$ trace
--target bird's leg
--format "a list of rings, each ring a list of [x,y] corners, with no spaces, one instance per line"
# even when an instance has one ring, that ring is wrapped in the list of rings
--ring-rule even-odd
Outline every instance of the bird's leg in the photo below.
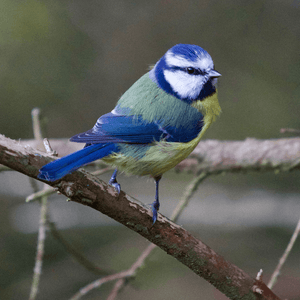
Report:
[[[118,169],[115,169],[115,170],[111,177],[109,181],[109,184],[113,186],[116,190],[118,193],[119,195],[121,188],[121,187],[119,183],[118,183],[116,178],[117,176]]]
[[[154,177],[156,185],[156,189],[155,200],[151,206],[152,208],[153,217],[152,218],[153,222],[152,226],[153,226],[157,219],[157,213],[159,209],[160,205],[159,200],[159,182],[162,176],[156,176],[158,177]]]

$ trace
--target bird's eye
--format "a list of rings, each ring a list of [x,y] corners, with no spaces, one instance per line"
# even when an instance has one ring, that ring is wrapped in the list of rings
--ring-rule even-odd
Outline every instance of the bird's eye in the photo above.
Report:
[[[187,69],[188,74],[195,74],[196,70],[195,68],[189,67]]]

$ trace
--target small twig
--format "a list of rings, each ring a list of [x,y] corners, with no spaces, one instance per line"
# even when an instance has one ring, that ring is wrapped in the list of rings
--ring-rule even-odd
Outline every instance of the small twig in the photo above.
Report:
[[[146,259],[155,248],[157,248],[157,246],[156,245],[151,243],[148,246],[143,252],[141,255],[131,267],[129,270],[132,269],[134,269],[133,275],[130,276],[136,275],[136,274],[138,271],[143,265]],[[107,299],[108,300],[114,300],[117,296],[120,291],[124,286],[126,282],[125,278],[122,278],[117,281]]]
[[[300,231],[300,218],[299,220],[293,234],[285,251],[283,255],[280,259],[278,264],[270,279],[268,284],[267,285],[269,289],[272,289],[276,282],[280,274],[280,271],[286,260],[295,242]]]
[[[288,133],[286,132],[291,133],[298,133],[299,135],[300,131],[299,129],[287,128],[281,128],[280,131],[280,133]]]
[[[38,290],[39,282],[42,270],[43,257],[44,253],[44,247],[46,235],[46,230],[47,208],[47,196],[45,196],[41,198],[41,202],[40,221],[38,235],[38,241],[36,258],[35,263],[33,279],[31,289],[29,300],[34,300],[36,297]]]
[[[47,153],[51,154],[53,156],[58,156],[57,152],[54,150],[52,148],[48,139],[46,138],[44,138],[43,141],[43,143]]]
[[[260,271],[257,273],[256,280],[261,281],[262,281],[263,274],[263,270],[261,268]]]
[[[115,284],[112,290],[107,299],[108,300],[112,300],[116,299],[117,295],[120,293],[121,289],[125,286],[126,280],[125,278],[122,278],[118,280]],[[154,245],[153,243],[152,245]]]
[[[117,283],[118,286],[119,284],[117,291],[114,287],[115,293],[116,296],[118,292],[127,278],[132,278],[136,273],[139,268],[143,265],[145,260],[156,246],[153,244],[149,244],[148,246],[136,261],[128,270],[124,271],[111,275],[105,277],[97,280],[88,285],[83,288],[70,299],[73,300],[77,300],[92,290],[99,287],[104,283],[105,283],[119,279]],[[115,298],[111,298],[112,292],[107,299],[113,299]]]
[[[47,186],[47,188],[45,188],[42,190],[32,194],[26,197],[26,202],[30,202],[36,200],[38,200],[43,197],[47,196],[47,197],[55,193],[56,191],[56,189]]]
[[[132,276],[131,272],[128,270],[129,271],[125,271],[111,275],[105,277],[97,280],[84,287],[70,299],[71,300],[77,300],[79,299],[93,289],[100,287],[103,284],[108,282],[113,281],[117,279]]]
[[[40,218],[38,236],[38,240],[36,257],[33,278],[29,300],[35,300],[37,295],[39,284],[40,278],[42,270],[43,257],[44,253],[44,248],[46,236],[47,211],[47,195],[43,195],[40,200],[41,204]],[[32,119],[34,138],[37,140],[42,140],[42,137],[40,125],[40,109],[36,108],[32,110]],[[35,182],[31,182],[34,190],[36,191],[38,187]],[[48,185],[44,183],[44,190],[48,190]]]
[[[195,177],[185,190],[184,194],[176,207],[173,212],[170,219],[175,222],[176,222],[183,211],[183,209],[187,206],[189,201],[193,196],[197,190],[199,186],[209,175],[206,173],[201,173],[201,174]]]
[[[33,110],[32,108],[31,114],[32,118],[33,132],[35,140],[42,140],[42,135],[40,123],[40,109],[38,108],[34,108]]]

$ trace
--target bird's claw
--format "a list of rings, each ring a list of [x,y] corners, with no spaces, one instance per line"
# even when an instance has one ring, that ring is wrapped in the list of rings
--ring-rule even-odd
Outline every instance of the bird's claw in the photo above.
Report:
[[[120,184],[115,180],[112,180],[112,178],[109,182],[110,185],[114,187],[118,194],[120,194],[121,188]]]
[[[152,213],[152,219],[153,221],[152,226],[154,225],[157,219],[157,215],[160,205],[158,201],[154,201],[151,205]]]
[[[116,180],[118,170],[116,169],[111,177],[109,181],[109,184],[113,186],[117,192],[119,194],[120,194],[121,188],[120,184],[117,182],[117,178]]]

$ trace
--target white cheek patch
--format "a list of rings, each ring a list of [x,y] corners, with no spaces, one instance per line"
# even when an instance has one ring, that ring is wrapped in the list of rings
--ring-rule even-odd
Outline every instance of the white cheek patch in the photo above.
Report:
[[[184,98],[188,98],[195,99],[199,94],[205,82],[205,77],[201,76],[190,75],[187,73],[183,71],[175,71],[164,70],[164,74],[165,78],[175,92],[177,92],[180,97]]]

